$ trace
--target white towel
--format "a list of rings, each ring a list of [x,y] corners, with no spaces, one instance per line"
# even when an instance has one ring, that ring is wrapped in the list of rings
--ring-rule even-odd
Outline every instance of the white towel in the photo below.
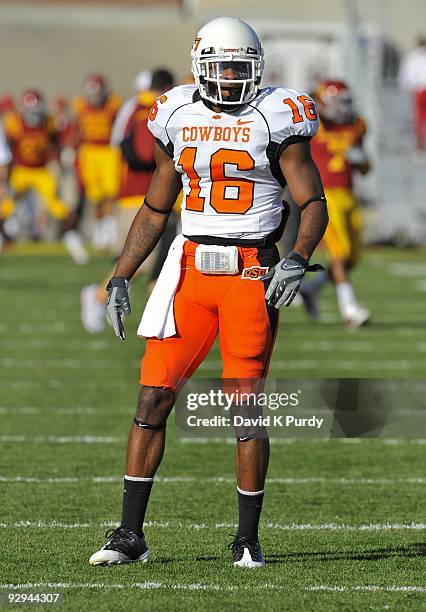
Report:
[[[180,279],[181,271],[181,262],[184,244],[188,239],[180,233],[176,237],[170,247],[168,254],[156,283],[149,299],[145,307],[137,332],[137,336],[163,338],[172,336],[176,334],[176,330],[174,316],[174,297]]]

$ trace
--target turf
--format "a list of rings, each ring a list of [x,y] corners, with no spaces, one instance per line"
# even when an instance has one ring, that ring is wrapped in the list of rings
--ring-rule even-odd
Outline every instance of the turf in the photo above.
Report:
[[[233,479],[233,445],[224,442],[203,444],[185,443],[175,436],[172,418],[169,423],[167,450],[148,510],[146,534],[154,558],[151,564],[104,568],[91,568],[86,561],[103,541],[103,533],[120,515],[124,450],[138,386],[138,367],[144,344],[133,334],[145,299],[145,285],[141,281],[132,293],[133,315],[127,322],[128,340],[120,344],[109,329],[96,338],[86,334],[79,321],[79,288],[104,276],[109,260],[96,256],[87,268],[75,268],[55,246],[46,257],[38,248],[21,248],[1,257],[0,355],[0,458],[2,562],[0,566],[0,594],[16,590],[62,593],[61,610],[229,610],[419,610],[425,607],[424,582],[424,535],[419,528],[424,520],[424,445],[422,440],[294,441],[273,445],[261,535],[268,566],[261,572],[234,571],[226,546],[235,528],[236,503]],[[301,309],[291,308],[283,313],[270,376],[424,378],[426,356],[424,251],[370,249],[354,277],[361,301],[373,311],[372,326],[350,335],[342,329],[331,287],[325,291],[321,303],[323,323],[309,323]],[[196,376],[213,377],[220,374],[220,356],[216,346]]]

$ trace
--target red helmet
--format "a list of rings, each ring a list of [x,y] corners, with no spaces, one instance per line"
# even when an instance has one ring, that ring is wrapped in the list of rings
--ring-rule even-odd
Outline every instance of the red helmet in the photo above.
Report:
[[[44,121],[46,114],[46,107],[43,95],[37,89],[27,89],[22,95],[19,105],[19,110],[25,122],[33,126],[38,126]]]
[[[55,111],[59,113],[67,110],[69,106],[69,103],[67,99],[64,95],[60,94],[56,96],[55,97],[52,102],[52,105]]]
[[[349,86],[345,82],[336,80],[327,80],[322,82],[318,85],[314,96],[317,104],[320,117],[324,120],[339,124],[343,124],[350,123],[354,118],[353,100]]]
[[[0,99],[0,113],[6,113],[12,111],[14,108],[15,104],[13,96],[10,94],[4,94]]]
[[[95,106],[102,106],[108,94],[108,90],[107,83],[104,77],[96,74],[92,74],[85,78],[83,89],[86,97],[90,105]]]

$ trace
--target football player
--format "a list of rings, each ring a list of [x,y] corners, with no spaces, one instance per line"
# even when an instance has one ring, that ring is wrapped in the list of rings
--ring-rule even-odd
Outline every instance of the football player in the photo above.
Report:
[[[81,199],[86,199],[95,206],[94,213],[95,219],[93,227],[92,242],[98,248],[108,248],[115,239],[115,223],[113,213],[113,209],[119,186],[120,153],[118,148],[110,145],[110,140],[113,123],[121,104],[121,98],[115,94],[110,92],[105,77],[93,73],[85,79],[83,87],[84,95],[74,100],[74,111],[76,116],[77,132],[77,171],[82,192]]]
[[[318,134],[311,142],[312,155],[319,169],[327,198],[329,215],[329,223],[323,241],[330,261],[329,270],[316,276],[312,282],[304,282],[301,289],[301,294],[308,312],[313,319],[319,318],[317,305],[318,293],[322,286],[331,279],[335,286],[339,310],[343,321],[346,327],[353,330],[367,323],[370,317],[370,312],[358,303],[348,275],[349,271],[359,260],[361,249],[361,216],[357,199],[353,192],[353,173],[358,172],[365,175],[369,170],[370,164],[362,145],[366,129],[365,121],[355,113],[350,89],[345,82],[328,80],[318,86],[315,97],[320,117],[320,125]]]
[[[116,145],[120,146],[122,154],[119,195],[116,211],[117,225],[117,239],[114,249],[117,256],[121,253],[131,224],[144,199],[155,168],[154,149],[155,140],[147,125],[149,112],[156,98],[167,90],[173,87],[174,81],[172,74],[165,70],[160,69],[154,71],[150,77],[148,89],[143,90],[124,104],[117,115],[118,126],[114,124],[113,132]],[[81,290],[81,320],[86,330],[90,333],[100,333],[105,327],[105,307],[107,296],[105,288],[111,274],[111,269],[106,279],[98,285],[88,285]],[[149,272],[155,261],[157,255],[153,252],[139,269],[137,275]],[[177,232],[168,231],[167,249]],[[171,219],[169,225],[169,231],[173,225]]]
[[[0,253],[2,250],[4,243],[9,242],[9,237],[4,227],[4,223],[13,213],[15,208],[14,203],[9,196],[9,190],[8,186],[10,167],[12,160],[12,155],[7,143],[2,125],[0,122]]]
[[[237,378],[246,389],[255,388],[266,375],[277,328],[279,306],[291,304],[327,224],[327,209],[320,176],[310,154],[309,140],[317,132],[318,120],[314,102],[306,95],[291,89],[259,88],[264,65],[262,45],[253,29],[240,19],[224,17],[209,22],[197,33],[192,50],[192,69],[196,84],[179,86],[159,97],[151,110],[149,126],[156,139],[156,168],[144,203],[135,218],[109,286],[108,312],[112,319],[116,334],[124,338],[122,315],[130,313],[128,282],[158,241],[179,192],[183,187],[182,232],[175,240],[146,307],[138,334],[148,337],[141,369],[141,390],[129,438],[121,526],[108,535],[107,543],[89,559],[92,565],[147,561],[150,555],[143,533],[144,518],[154,478],[164,452],[166,422],[178,392],[205,358],[219,332],[224,384]],[[269,442],[263,431],[261,435],[237,437],[236,461],[239,526],[231,546],[234,565],[251,568],[263,567],[264,559],[257,536],[269,455]],[[281,191],[287,181],[297,204],[303,209],[298,237],[293,251],[280,261],[275,244],[281,233],[283,214]]]
[[[22,96],[17,110],[6,115],[4,122],[5,131],[13,157],[10,179],[10,187],[17,198],[28,191],[33,191],[37,194],[51,216],[59,222],[64,243],[74,261],[79,264],[85,264],[88,260],[88,256],[84,248],[80,234],[75,230],[75,216],[69,205],[57,196],[58,187],[56,178],[48,166],[48,162],[57,157],[59,150],[56,131],[51,117],[48,112],[43,95],[37,90],[32,89],[24,92]]]

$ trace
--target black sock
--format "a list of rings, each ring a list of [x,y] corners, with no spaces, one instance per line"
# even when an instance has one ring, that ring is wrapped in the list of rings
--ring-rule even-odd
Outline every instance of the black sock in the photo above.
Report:
[[[238,536],[252,539],[257,539],[258,535],[258,528],[264,494],[264,491],[259,492],[254,495],[242,493],[237,489],[239,514],[239,522],[237,534]]]
[[[154,479],[134,480],[130,479],[125,475],[124,482],[123,504],[121,525],[129,528],[141,535],[146,511]]]

